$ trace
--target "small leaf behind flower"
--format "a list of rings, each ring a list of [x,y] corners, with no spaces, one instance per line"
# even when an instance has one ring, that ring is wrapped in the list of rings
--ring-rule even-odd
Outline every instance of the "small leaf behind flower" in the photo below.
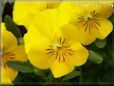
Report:
[[[102,56],[99,54],[91,50],[89,50],[90,55],[89,53],[89,59],[87,59],[97,64],[101,64],[103,60]]]
[[[99,39],[95,41],[95,45],[99,48],[104,48],[106,44],[106,39],[102,40],[99,40]]]
[[[78,76],[80,76],[81,72],[79,71],[74,71],[66,75],[62,78],[62,81],[68,80],[74,78]]]

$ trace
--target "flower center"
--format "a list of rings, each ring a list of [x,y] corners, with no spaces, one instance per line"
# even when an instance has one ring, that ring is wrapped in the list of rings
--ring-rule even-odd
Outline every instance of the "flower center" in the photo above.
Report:
[[[50,55],[52,57],[53,56],[57,57],[55,58],[60,62],[64,62],[68,56],[72,56],[74,52],[71,48],[69,42],[65,39],[59,38],[58,40],[57,38],[57,43],[56,43],[51,46],[48,47],[50,48],[46,49],[47,54],[46,52],[46,54]]]
[[[6,66],[6,62],[9,60],[13,60],[14,59],[14,55],[16,55],[10,52],[4,53],[3,51],[2,57],[2,61],[5,68]]]
[[[88,31],[90,32],[92,27],[93,28],[94,28],[98,30],[101,25],[100,25],[98,17],[99,17],[99,13],[95,12],[97,11],[93,11],[86,16],[81,16],[77,19],[79,20],[78,23],[79,21],[82,25],[83,22],[83,25],[85,32]]]

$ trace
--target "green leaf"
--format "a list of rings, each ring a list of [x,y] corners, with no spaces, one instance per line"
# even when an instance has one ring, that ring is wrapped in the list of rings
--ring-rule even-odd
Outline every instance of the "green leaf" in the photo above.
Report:
[[[8,61],[6,64],[10,67],[20,71],[24,73],[33,73],[34,72],[34,68],[33,67],[29,62],[25,62],[15,61]]]
[[[89,50],[89,59],[87,59],[97,64],[101,64],[103,60],[102,56],[99,54],[91,50]]]
[[[80,76],[81,72],[79,71],[74,71],[66,75],[62,78],[62,81],[68,80],[74,78],[78,76]]]
[[[106,39],[102,40],[99,40],[99,39],[95,41],[95,45],[99,48],[104,48],[106,44]]]
[[[17,26],[15,22],[13,22],[12,18],[10,16],[6,15],[4,19],[5,24],[8,31],[10,31],[18,38],[22,37],[22,35],[20,31],[18,26]]]
[[[8,61],[6,64],[10,67],[24,73],[33,73],[39,76],[46,76],[43,70],[39,69],[35,67],[31,64],[29,62],[25,62],[15,61]]]

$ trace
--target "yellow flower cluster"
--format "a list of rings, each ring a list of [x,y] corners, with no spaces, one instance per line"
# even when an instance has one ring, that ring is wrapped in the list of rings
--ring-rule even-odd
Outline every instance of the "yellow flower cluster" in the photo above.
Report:
[[[0,66],[1,70],[0,68],[1,72],[1,77],[0,75],[1,79],[0,82],[5,85],[8,84],[12,84],[12,82],[16,77],[18,73],[18,71],[13,69],[8,66],[7,66],[6,62],[9,61],[27,61],[27,57],[25,53],[24,46],[22,45],[18,45],[16,37],[10,32],[6,30],[5,24],[3,23],[1,23],[2,33],[1,32],[2,38],[2,42],[1,40],[2,45],[2,49],[1,47],[2,53],[2,58],[0,58],[0,60],[1,64],[0,62],[1,68]]]
[[[78,67],[84,64],[87,60],[89,55],[88,50],[82,45],[88,45],[94,42],[97,38],[100,39],[104,39],[112,32],[113,26],[111,22],[107,19],[112,15],[114,9],[113,8],[112,2],[103,2],[99,1],[95,2],[94,1],[88,2],[83,1],[81,2],[65,1],[57,0],[59,1],[47,0],[48,1],[43,0],[39,1],[33,0],[23,0],[25,1],[19,0],[15,0],[13,12],[13,20],[19,25],[23,25],[27,28],[27,32],[24,36],[25,47],[25,52],[24,50],[23,45],[17,45],[17,41],[15,37],[8,31],[5,28],[4,24],[2,24],[3,32],[4,30],[3,38],[2,47],[3,45],[2,51],[3,49],[2,72],[2,83],[11,83],[15,78],[18,72],[18,71],[12,69],[8,67],[5,63],[9,60],[15,60],[26,61],[26,57],[24,51],[25,53],[26,52],[28,59],[31,63],[32,64],[38,68],[43,69],[50,69],[52,72],[54,77],[57,78],[61,77],[73,71],[74,67]],[[13,73],[14,75],[9,74],[9,73]],[[85,6],[85,2],[87,6]],[[98,6],[94,6],[97,5],[98,3]],[[105,6],[108,5],[107,7]],[[5,75],[8,74],[10,75]]]
[[[113,29],[112,23],[106,19],[112,15],[113,9],[112,2],[102,2],[98,1],[96,2],[92,1],[88,2],[82,1],[82,2],[62,1],[58,1],[58,2],[51,0],[47,1],[43,1],[39,2],[38,1],[34,2],[33,1],[29,2],[16,1],[14,5],[13,18],[16,23],[20,25],[20,24],[25,26],[27,28],[27,32],[24,37],[25,45],[25,49],[28,56],[29,61],[35,66],[41,69],[46,69],[50,68],[55,78],[57,78],[65,75],[73,71],[74,67],[77,67],[83,65],[87,60],[89,54],[87,49],[82,46],[82,44],[84,45],[88,45],[95,41],[98,37],[98,39],[102,39],[106,38],[106,36],[112,32],[112,27]],[[84,6],[85,3],[89,5],[90,6]],[[97,4],[98,2],[98,6],[93,6]],[[109,5],[106,7],[102,5],[104,5]]]

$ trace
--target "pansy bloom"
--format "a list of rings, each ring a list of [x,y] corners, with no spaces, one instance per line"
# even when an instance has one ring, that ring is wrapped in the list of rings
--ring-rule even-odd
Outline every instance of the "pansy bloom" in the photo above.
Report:
[[[48,11],[44,11],[41,13],[37,14],[36,19],[36,21],[31,23],[28,29],[28,31],[25,35],[24,37],[25,45],[25,49],[28,56],[29,61],[35,66],[41,69],[50,69],[52,72],[55,78],[58,78],[63,76],[73,71],[75,66],[78,67],[82,65],[86,62],[88,58],[88,54],[89,54],[87,49],[82,46],[77,40],[76,42],[76,36],[73,36],[71,32],[71,34],[65,34],[67,33],[66,31],[70,32],[69,31],[69,24],[68,27],[66,23],[65,25],[58,24],[61,23],[61,21],[59,22],[56,20],[59,19],[57,12],[56,12],[53,10],[46,10]],[[72,27],[71,30],[73,31],[75,27],[71,24],[70,28],[71,27]],[[67,31],[66,29],[67,28]]]
[[[1,23],[1,25],[2,29],[1,27],[2,33],[2,42],[1,40],[2,45],[2,49],[1,53],[2,51],[1,66],[1,84],[4,84],[2,85],[7,84],[12,84],[12,80],[13,82],[16,77],[18,73],[18,71],[11,68],[6,64],[8,61],[17,61],[15,60],[20,61],[25,61],[27,60],[26,55],[24,50],[24,46],[22,45],[18,45],[16,37],[10,32],[6,30],[5,24],[3,23]]]
[[[70,22],[70,24],[72,24],[77,27],[75,28],[78,29],[79,33],[79,40],[80,40],[82,44],[86,45],[90,44],[96,40],[97,38],[103,40],[101,39],[105,39],[112,31],[113,27],[112,23],[106,18],[109,18],[113,12],[113,5],[110,3],[107,4],[106,2],[102,3],[104,2],[100,2],[97,4],[95,4],[95,2],[89,2],[84,3],[75,3],[75,8],[77,11],[73,13],[75,14],[71,16],[73,16]]]

